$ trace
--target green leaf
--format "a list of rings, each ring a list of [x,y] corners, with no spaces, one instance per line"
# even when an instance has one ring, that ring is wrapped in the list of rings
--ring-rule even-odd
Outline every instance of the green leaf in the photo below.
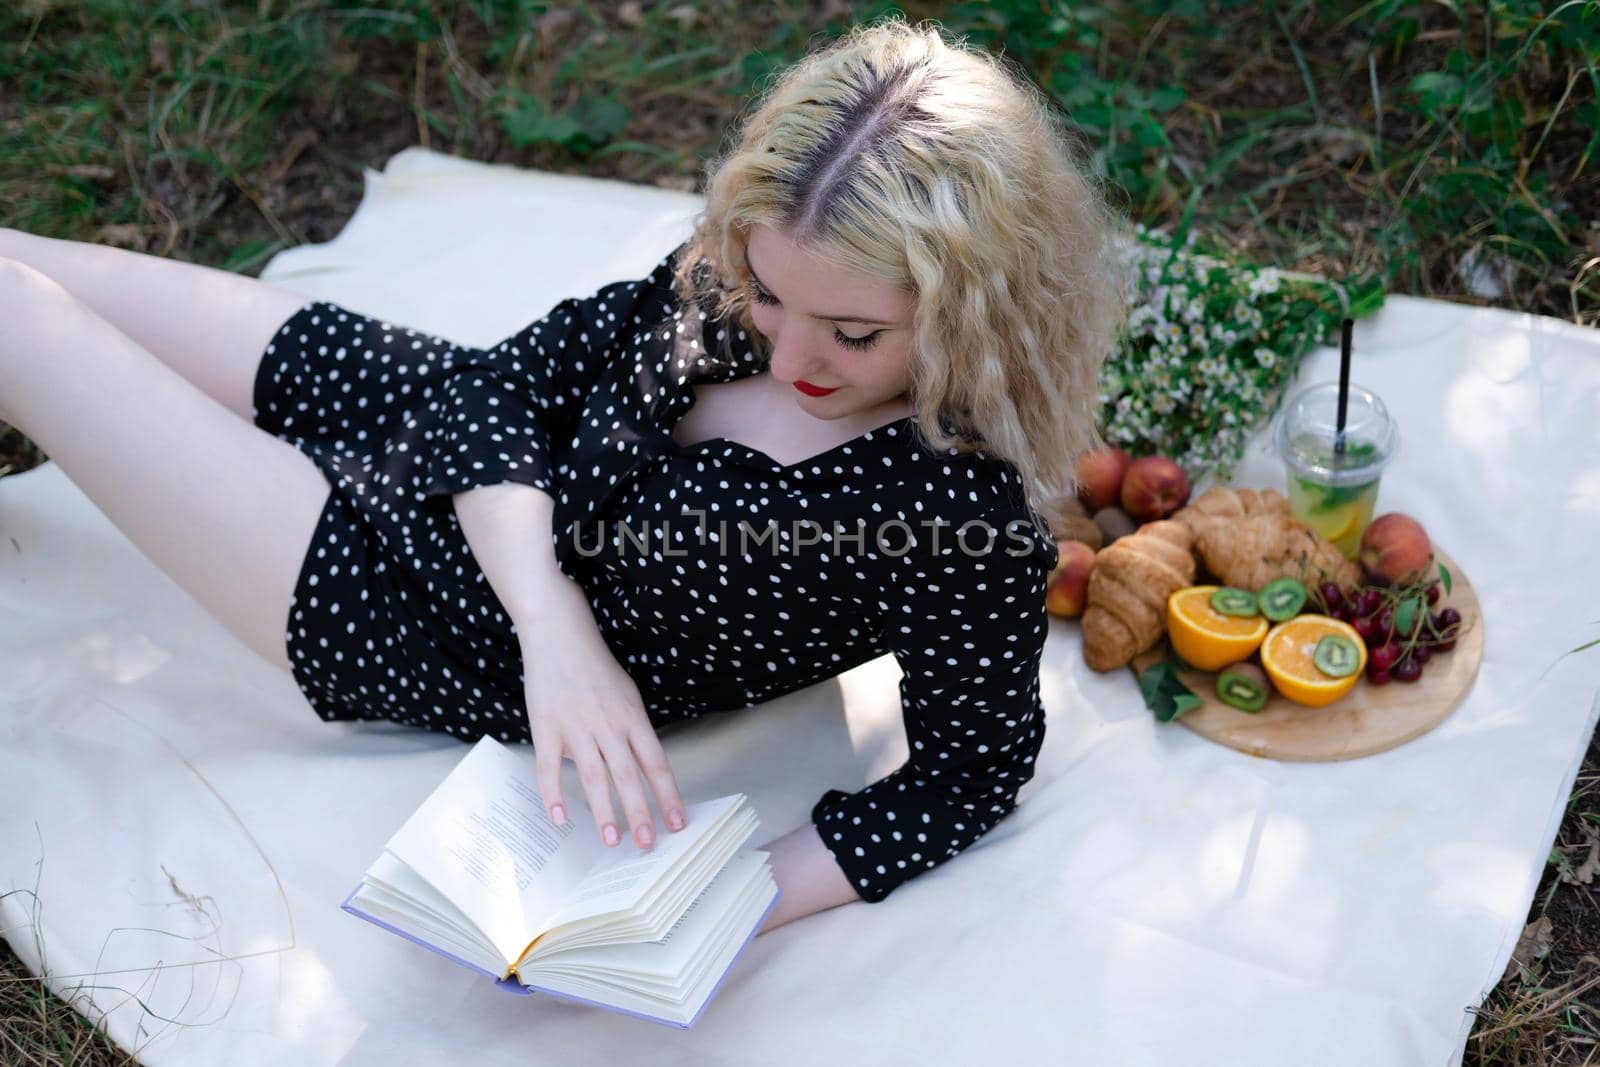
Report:
[[[502,129],[513,144],[522,147],[541,142],[563,144],[582,134],[581,126],[569,116],[551,114],[541,100],[528,94],[517,92],[514,104],[501,114]]]
[[[1163,113],[1174,108],[1183,102],[1186,97],[1186,90],[1179,86],[1167,86],[1156,89],[1148,98],[1148,105],[1151,110],[1157,113]]]
[[[1352,282],[1345,283],[1351,299],[1350,318],[1359,319],[1375,312],[1383,306],[1385,293],[1383,277],[1375,275],[1360,275]]]
[[[1097,101],[1092,103],[1085,104],[1077,108],[1072,117],[1075,123],[1081,126],[1097,132],[1105,132],[1110,128],[1112,117],[1112,108],[1103,102]]]
[[[1201,705],[1201,701],[1177,676],[1178,660],[1170,656],[1145,670],[1138,677],[1140,688],[1147,708],[1154,713],[1158,721],[1168,722]]]
[[[1305,479],[1297,478],[1301,489],[1309,495],[1319,496],[1317,502],[1310,509],[1311,513],[1320,514],[1329,512],[1360,499],[1365,492],[1370,489],[1373,483],[1348,486],[1327,486]],[[1376,451],[1375,446],[1368,443],[1358,443],[1348,448],[1346,454],[1355,458]],[[1361,452],[1362,447],[1366,449],[1365,453]]]
[[[1463,95],[1463,85],[1460,77],[1442,72],[1424,72],[1414,76],[1408,85],[1409,90],[1417,96],[1423,108],[1430,111],[1442,110],[1460,103]]]
[[[553,113],[543,101],[527,93],[517,92],[512,103],[501,115],[502,126],[508,138],[519,147],[540,143],[553,143],[579,154],[587,154],[606,144],[625,127],[630,116],[626,107],[617,100],[599,96],[582,97],[564,113]]]
[[[1452,580],[1449,571],[1445,568],[1443,564],[1438,564],[1438,569],[1440,573],[1442,583],[1445,594],[1449,595],[1452,589]]]
[[[1138,680],[1145,703],[1152,710],[1156,710],[1157,698],[1162,689],[1164,677],[1170,676],[1172,669],[1170,662],[1162,661],[1147,668],[1138,675]]]
[[[1395,615],[1395,632],[1399,635],[1409,635],[1422,604],[1422,598],[1411,596],[1402,601]]]
[[[577,101],[570,113],[595,148],[607,143],[626,126],[631,114],[625,105],[613,98],[584,96]]]
[[[1142,113],[1130,112],[1125,114],[1134,143],[1143,148],[1156,148],[1171,147],[1171,143],[1160,124],[1150,119]]]
[[[1185,692],[1174,696],[1174,710],[1169,719],[1177,719],[1188,711],[1201,705],[1202,701],[1191,692]]]

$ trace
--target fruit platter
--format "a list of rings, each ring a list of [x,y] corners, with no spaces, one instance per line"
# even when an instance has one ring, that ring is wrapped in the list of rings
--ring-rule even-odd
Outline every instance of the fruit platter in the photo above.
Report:
[[[1192,500],[1181,467],[1157,455],[1134,460],[1105,448],[1080,460],[1077,497],[1052,502],[1046,510],[1060,551],[1045,597],[1049,614],[1080,621],[1085,661],[1098,672],[1130,669],[1147,706],[1160,722],[1178,722],[1212,740],[1254,756],[1306,761],[1351,759],[1395,748],[1445,720],[1469,690],[1482,660],[1484,626],[1478,598],[1465,573],[1413,517],[1398,512],[1372,517],[1373,492],[1357,504],[1365,513],[1310,522],[1295,517],[1287,497],[1271,489],[1216,485]]]

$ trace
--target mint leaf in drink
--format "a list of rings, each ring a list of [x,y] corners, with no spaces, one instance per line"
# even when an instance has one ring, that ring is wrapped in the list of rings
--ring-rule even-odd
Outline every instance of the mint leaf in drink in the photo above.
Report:
[[[1329,512],[1358,500],[1374,483],[1369,482],[1360,485],[1317,487],[1322,494],[1318,502],[1311,507],[1311,513],[1318,514]]]
[[[1377,446],[1371,442],[1347,442],[1343,455],[1346,462],[1353,460],[1367,460],[1377,453]]]

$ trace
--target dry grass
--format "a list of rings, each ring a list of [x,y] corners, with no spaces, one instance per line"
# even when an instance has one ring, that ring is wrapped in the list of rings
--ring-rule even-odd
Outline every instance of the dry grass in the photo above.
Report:
[[[30,976],[5,940],[0,937],[0,1063],[8,1067],[126,1067],[139,1063],[135,1057],[126,1053]]]
[[[1524,936],[1505,975],[1480,1008],[1463,1063],[1469,1067],[1544,1067],[1548,1065],[1600,1065],[1600,735],[1599,731],[1589,745],[1530,912]]]

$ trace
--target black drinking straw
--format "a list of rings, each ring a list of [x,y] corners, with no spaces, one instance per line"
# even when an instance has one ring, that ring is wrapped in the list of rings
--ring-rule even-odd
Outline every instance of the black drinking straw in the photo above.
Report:
[[[1341,360],[1337,415],[1336,435],[1334,449],[1336,456],[1343,456],[1345,451],[1345,428],[1348,401],[1353,323],[1352,318],[1344,318],[1342,322]]]

